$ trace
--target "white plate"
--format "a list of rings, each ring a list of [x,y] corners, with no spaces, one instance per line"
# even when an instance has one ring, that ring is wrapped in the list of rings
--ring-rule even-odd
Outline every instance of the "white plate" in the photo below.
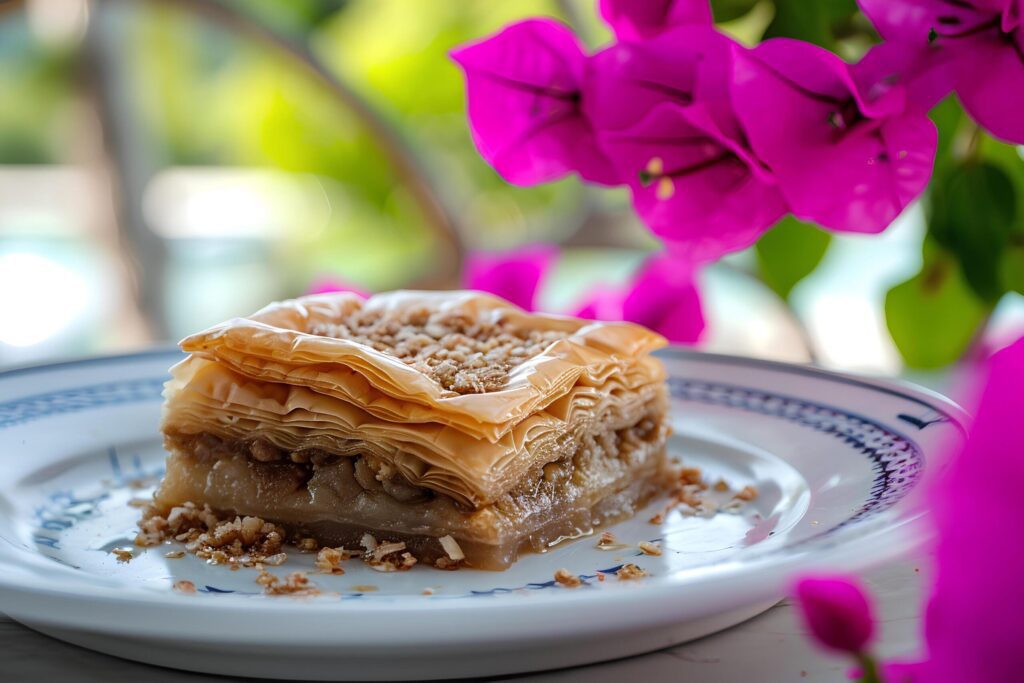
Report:
[[[523,558],[507,572],[441,571],[419,566],[406,573],[382,574],[350,560],[343,576],[310,575],[326,595],[301,599],[260,595],[251,568],[235,572],[190,557],[166,560],[167,546],[142,551],[128,564],[117,563],[110,549],[130,545],[138,512],[128,499],[148,495],[162,468],[163,454],[157,432],[161,385],[177,351],[158,351],[9,371],[0,376],[0,609],[34,629],[99,651],[164,666],[235,675],[320,680],[470,677],[547,669],[623,657],[696,638],[745,620],[776,603],[793,573],[834,568],[857,570],[889,560],[923,542],[919,483],[963,437],[965,415],[946,399],[916,388],[842,376],[810,368],[669,349],[663,355],[670,374],[675,430],[670,451],[714,478],[721,475],[735,485],[756,484],[761,496],[742,514],[705,519],[673,515],[661,526],[649,523],[654,507],[611,529],[623,543],[658,540],[666,547],[662,557],[640,555],[635,548],[600,552],[591,537]],[[584,577],[587,585],[572,590],[553,583],[553,572],[561,566]],[[650,572],[643,580],[619,581],[613,571],[624,562],[634,562]],[[312,557],[294,553],[275,573],[312,568]],[[170,588],[177,579],[193,580],[201,592],[186,596]]]

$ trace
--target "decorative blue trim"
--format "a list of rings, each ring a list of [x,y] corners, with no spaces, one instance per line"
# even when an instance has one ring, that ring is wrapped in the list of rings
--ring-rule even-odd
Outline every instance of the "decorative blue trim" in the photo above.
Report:
[[[59,390],[0,403],[0,430],[17,426],[39,419],[57,415],[110,406],[160,400],[163,385],[167,378],[147,378],[113,382],[76,388]]]

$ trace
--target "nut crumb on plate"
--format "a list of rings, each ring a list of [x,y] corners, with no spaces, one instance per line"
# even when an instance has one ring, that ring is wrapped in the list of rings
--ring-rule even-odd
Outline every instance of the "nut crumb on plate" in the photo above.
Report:
[[[171,559],[182,559],[185,555],[185,550],[177,550],[169,551],[164,554],[164,558]]]
[[[342,548],[335,548],[325,547],[320,549],[317,555],[315,563],[315,567],[320,573],[341,575],[345,573],[340,563],[349,557],[347,552]]]
[[[261,567],[259,575],[255,579],[256,583],[262,586],[264,594],[275,596],[285,595],[298,596],[311,596],[320,594],[319,589],[309,582],[308,576],[303,571],[292,572],[283,579],[268,572]]]
[[[620,580],[633,580],[648,576],[647,571],[636,565],[631,563],[626,563],[615,573]]]
[[[642,542],[637,545],[643,554],[651,556],[662,556],[662,548],[655,543],[647,542]]]
[[[554,580],[561,585],[570,588],[574,588],[579,586],[583,583],[579,576],[570,573],[567,569],[561,568],[554,573]]]
[[[192,581],[184,580],[180,580],[175,582],[172,586],[173,590],[186,594],[192,594],[196,593],[196,586]]]
[[[110,551],[116,558],[119,563],[128,563],[135,557],[131,549],[125,548],[114,548]]]

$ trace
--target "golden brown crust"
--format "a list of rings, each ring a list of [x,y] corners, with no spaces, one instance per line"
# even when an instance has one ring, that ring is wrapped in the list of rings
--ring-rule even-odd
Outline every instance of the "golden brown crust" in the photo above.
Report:
[[[600,388],[614,375],[629,389],[663,380],[661,365],[646,356],[666,343],[661,336],[630,323],[597,323],[569,318],[529,313],[492,296],[473,292],[395,292],[364,299],[349,293],[318,295],[273,304],[247,319],[235,319],[186,338],[181,344],[183,350],[218,362],[249,378],[301,386],[354,404],[382,419],[446,424],[475,437],[496,440],[531,413],[559,399],[577,384]],[[402,322],[426,311],[447,323],[431,330],[444,348],[446,333],[455,319],[463,321],[452,334],[461,361],[449,367],[437,349],[416,349],[407,345],[418,328],[411,326],[408,340],[400,340]],[[493,373],[489,367],[471,368],[490,343],[484,333],[495,335],[499,375],[474,374],[474,370]],[[346,326],[362,317],[391,321],[398,329],[371,335],[373,324]],[[475,381],[483,393],[461,393],[444,385],[471,387]],[[343,327],[355,336],[351,339],[337,338]],[[522,352],[524,361],[512,363],[513,354]],[[512,339],[523,340],[517,348]]]

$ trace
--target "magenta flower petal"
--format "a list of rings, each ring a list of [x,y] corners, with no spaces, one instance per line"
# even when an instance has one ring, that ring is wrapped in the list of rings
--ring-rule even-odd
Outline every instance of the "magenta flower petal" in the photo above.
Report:
[[[780,39],[766,42],[751,52],[737,52],[734,58],[733,102],[754,153],[772,170],[794,215],[838,231],[879,232],[889,225],[928,186],[938,137],[934,126],[921,111],[907,108],[903,90],[896,85],[872,100],[861,93],[849,66],[831,53],[811,45]]]
[[[537,294],[542,281],[557,259],[558,251],[556,247],[549,245],[533,245],[512,251],[497,254],[477,252],[468,256],[465,268],[465,284],[467,288],[486,292],[499,296],[528,311],[536,310]]]
[[[628,41],[650,38],[676,26],[692,24],[712,25],[713,19],[709,0],[600,0],[599,9],[601,16],[612,29],[619,40]]]
[[[980,124],[997,137],[1016,144],[1024,144],[1024,28],[1018,24],[1011,34],[1001,34],[999,38],[979,36],[968,41],[958,50],[953,66],[955,87],[966,110]]]
[[[1024,650],[1021,646],[1021,620],[1024,613],[1024,546],[1020,541],[1020,493],[1024,484],[1024,430],[1021,426],[1021,388],[1024,384],[1024,338],[990,358],[986,380],[967,445],[929,493],[939,533],[936,582],[926,617],[926,637],[930,655],[921,682],[984,681],[988,683],[1009,683],[1021,680],[1024,669]]]
[[[588,294],[584,301],[572,314],[575,317],[594,320],[614,321],[623,319],[623,304],[626,294],[625,289],[618,289],[602,286],[595,289]]]
[[[929,46],[934,40],[933,31],[941,30],[956,31],[970,30],[987,20],[985,15],[1001,13],[1006,4],[1006,0],[858,0],[860,7],[885,39],[924,48]]]
[[[871,607],[860,583],[851,578],[838,577],[834,578],[804,578],[797,582],[794,592],[803,622],[818,643],[828,649],[857,655],[865,651],[874,633],[874,620]]]
[[[642,325],[661,334],[673,343],[692,344],[699,340],[705,328],[705,322],[699,294],[695,284],[693,266],[689,263],[666,253],[649,259],[628,287],[620,289],[603,287],[596,290],[574,314],[578,317],[602,320],[624,320]]]
[[[350,292],[355,293],[365,298],[370,295],[368,292],[342,279],[331,276],[322,276],[314,279],[305,292],[306,295],[310,295],[337,292]]]
[[[601,142],[617,162],[621,175],[629,181],[636,210],[654,233],[672,242],[692,260],[702,262],[716,259],[726,253],[747,247],[784,215],[786,207],[781,195],[769,176],[745,150],[721,133],[701,106],[681,107],[664,103],[637,125],[623,132],[602,134]]]
[[[636,124],[658,105],[665,103],[687,106],[696,102],[706,107],[720,128],[735,138],[739,138],[738,125],[732,112],[728,85],[731,72],[731,56],[736,43],[710,26],[687,26],[674,29],[651,40],[634,43],[616,43],[595,55],[588,61],[584,85],[584,111],[598,131],[619,130]]]
[[[550,181],[575,171],[591,182],[615,184],[614,168],[596,146],[590,125],[581,112],[581,87],[585,58],[581,47],[569,28],[553,20],[532,19],[509,26],[493,37],[455,50],[451,56],[463,69],[466,75],[467,107],[472,135],[481,154],[505,180],[518,185],[529,185]]]
[[[643,325],[660,333],[673,343],[692,344],[698,342],[705,328],[705,320],[698,291],[695,284],[692,267],[684,261],[669,255],[661,255],[653,258],[646,264],[634,281],[623,301],[623,319]]]

